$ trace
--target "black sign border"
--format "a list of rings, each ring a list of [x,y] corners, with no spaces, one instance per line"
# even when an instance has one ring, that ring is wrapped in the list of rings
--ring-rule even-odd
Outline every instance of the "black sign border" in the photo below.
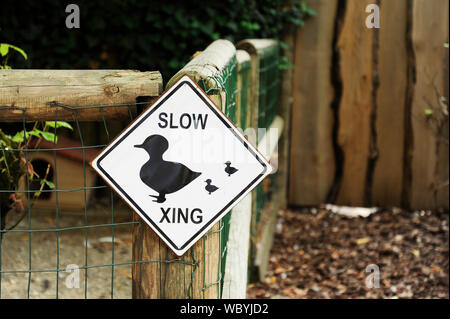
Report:
[[[192,83],[186,80],[181,80],[173,90],[163,98],[156,102],[158,104],[150,107],[150,111],[141,118],[137,118],[130,129],[111,146],[97,161],[97,165],[100,170],[120,192],[119,195],[126,197],[133,205],[133,207],[138,209],[141,214],[146,217],[146,220],[153,225],[164,238],[177,250],[182,250],[188,245],[203,231],[237,200],[244,193],[255,184],[257,180],[263,176],[267,170],[267,166],[253,150],[253,149],[248,146],[248,142],[238,134],[223,117],[223,116],[212,103],[211,101],[208,102],[202,94],[198,91],[199,87],[196,88]],[[174,244],[173,242],[149,217],[137,203],[129,196],[101,166],[101,161],[118,145],[145,120],[151,115],[170,97],[186,83],[200,98],[222,122],[236,136],[265,169],[257,177],[223,208],[208,221],[205,225],[180,247]]]

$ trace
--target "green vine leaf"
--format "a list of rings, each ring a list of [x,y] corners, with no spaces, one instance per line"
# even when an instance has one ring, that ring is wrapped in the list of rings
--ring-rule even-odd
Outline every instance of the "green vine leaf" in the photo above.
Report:
[[[9,44],[5,43],[1,43],[0,46],[0,53],[2,56],[6,56],[9,52],[9,49],[12,49],[18,52],[27,60],[28,57],[24,50],[16,46]]]
[[[40,135],[41,135],[44,140],[45,138],[45,140],[53,143],[53,142],[57,143],[57,137],[54,133],[42,131],[41,130],[37,130]]]
[[[40,181],[40,185],[42,185],[46,184],[49,188],[54,189],[55,187],[54,183],[53,183],[50,181],[43,179]]]
[[[73,127],[68,123],[63,121],[56,121],[56,124],[55,121],[47,121],[46,120],[45,125],[49,127],[56,128],[64,127],[69,129],[73,131]]]

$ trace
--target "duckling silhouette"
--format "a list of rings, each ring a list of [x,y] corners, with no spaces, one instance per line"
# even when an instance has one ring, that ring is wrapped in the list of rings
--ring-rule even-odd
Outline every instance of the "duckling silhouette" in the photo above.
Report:
[[[167,151],[169,144],[166,138],[160,135],[151,135],[140,145],[133,145],[137,148],[143,148],[149,154],[150,158],[141,168],[140,173],[141,180],[149,187],[159,193],[159,196],[149,195],[155,198],[154,202],[162,203],[166,200],[165,195],[178,191],[196,179],[201,173],[192,171],[184,165],[180,163],[167,161],[163,160],[163,153]]]
[[[208,184],[205,186],[205,190],[208,191],[209,195],[213,192],[217,190],[219,188],[216,186],[211,184],[211,179],[207,179],[205,182]]]
[[[228,173],[228,177],[229,176],[233,174],[239,170],[235,168],[230,166],[232,162],[228,161],[225,163],[227,167],[225,168],[225,172]]]

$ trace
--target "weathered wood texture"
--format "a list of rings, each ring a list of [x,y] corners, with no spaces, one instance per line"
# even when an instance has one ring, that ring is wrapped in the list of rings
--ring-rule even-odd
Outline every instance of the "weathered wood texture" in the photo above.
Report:
[[[202,52],[196,56],[190,61],[178,72],[170,79],[166,86],[168,89],[183,76],[188,75],[193,78],[195,82],[204,81],[206,87],[216,87],[215,77],[220,75],[221,70],[223,70],[229,62],[232,57],[236,54],[236,49],[230,41],[226,40],[216,40],[211,44]]]
[[[448,161],[448,117],[444,116],[439,96],[448,96],[448,51],[443,44],[448,41],[448,1],[403,0],[353,1],[335,1],[336,9],[327,1],[313,1],[309,3],[318,13],[298,34],[296,44],[296,72],[294,76],[294,103],[292,125],[290,192],[289,203],[297,205],[314,205],[327,201],[348,205],[402,206],[414,209],[449,208],[448,185],[449,168]],[[370,12],[365,11],[367,4],[376,3],[380,8],[380,28],[367,28],[365,22]],[[335,161],[323,162],[327,157],[330,144],[335,146],[332,155]],[[322,48],[317,54],[305,54],[306,49],[315,47]],[[330,105],[334,112],[334,121],[324,114],[330,113]],[[432,115],[426,115],[426,110],[431,110]],[[330,175],[335,181],[330,185]],[[315,26],[314,32],[307,31]]]
[[[406,101],[408,81],[408,56],[406,39],[408,15],[408,0],[398,0],[389,2],[382,1],[380,7],[380,18],[378,62],[379,87],[377,92],[376,119],[377,144],[378,154],[373,173],[372,196],[372,204],[384,206],[400,206],[402,202],[403,184],[404,153],[405,149],[404,143],[405,135],[404,125],[406,117]]]
[[[250,237],[250,281],[261,280],[264,276],[267,268],[269,253],[271,248],[276,217],[279,210],[283,195],[281,193],[282,190],[275,190],[274,195],[271,201],[267,203],[263,211],[258,212],[258,204],[257,200],[263,200],[258,197],[255,189],[252,195],[252,211]],[[260,99],[260,90],[269,84],[263,81],[268,78],[260,68],[261,60],[269,54],[273,54],[271,50],[278,45],[276,41],[269,39],[247,39],[238,43],[237,48],[245,51],[249,54],[251,59],[250,112],[250,127],[257,130],[259,121],[259,108],[267,106],[260,104],[266,101]],[[284,122],[290,119],[276,116],[266,134],[262,137],[253,136],[254,141],[249,137],[250,142],[259,140],[258,145],[258,150],[265,156],[267,160],[278,160],[278,142],[284,128]],[[285,96],[282,102],[285,107],[278,110],[284,110],[289,107],[289,98]],[[257,216],[259,212],[261,218],[257,222]],[[286,112],[282,111],[282,116],[286,116]],[[276,131],[275,137],[270,133]],[[269,182],[269,177],[265,181]]]
[[[248,278],[247,279],[250,235],[250,229],[252,205],[252,195],[250,192],[245,198],[234,207],[231,215],[227,249],[227,253],[222,293],[222,299],[245,299],[246,295]],[[242,83],[245,81],[243,72],[244,68],[250,68],[250,56],[246,51],[238,50],[236,52],[238,78],[237,78],[236,109],[237,126],[244,129],[249,125],[250,117],[247,111],[248,105],[242,105],[244,102],[248,104],[251,91],[249,83]],[[247,99],[242,99],[244,95]]]
[[[342,94],[339,109],[339,120],[338,143],[343,153],[342,174],[339,190],[337,194],[336,203],[341,204],[361,206],[365,205],[365,189],[369,158],[374,155],[371,151],[371,117],[375,107],[373,101],[372,96],[374,89],[374,36],[377,31],[366,28],[365,23],[366,15],[364,14],[366,6],[374,1],[364,0],[362,1],[347,1],[343,23],[338,37],[337,46],[342,83]]]
[[[199,240],[182,256],[178,257],[166,246],[164,242],[154,235],[152,230],[146,225],[141,226],[137,225],[133,234],[133,249],[137,258],[147,258],[158,261],[156,266],[151,264],[144,266],[135,265],[132,272],[133,282],[133,298],[201,298],[212,299],[220,297],[221,282],[220,284],[221,261],[220,250],[221,244],[220,222],[215,224],[205,236]],[[167,88],[169,88],[185,75],[189,75],[197,82],[202,82],[206,89],[218,87],[215,80],[234,57],[236,52],[233,44],[226,40],[217,40],[210,45],[201,53],[194,58],[168,82]],[[222,90],[209,97],[223,112],[226,104],[226,96]],[[140,251],[147,253],[139,255]],[[140,282],[140,278],[146,279]],[[160,287],[159,292],[155,291]]]
[[[266,274],[269,261],[270,253],[272,247],[278,211],[280,211],[282,199],[285,195],[280,192],[275,192],[271,201],[266,204],[266,206],[261,214],[261,219],[257,227],[257,237],[256,254],[254,264],[257,270],[256,272],[260,281],[264,281]],[[282,117],[277,115],[273,121],[269,129],[258,144],[258,150],[266,159],[271,161],[271,164],[278,156],[278,143],[284,128],[284,121]]]
[[[334,90],[331,82],[333,43],[334,30],[337,7],[337,0],[322,0],[316,1],[310,0],[306,3],[317,12],[317,17],[308,20],[304,27],[297,34],[295,45],[294,61],[295,65],[292,88],[293,101],[291,127],[290,174],[289,185],[290,203],[298,205],[313,205],[325,201],[328,192],[333,182],[335,171],[335,161],[332,141],[333,127],[333,111],[331,107],[331,103],[334,97]]]
[[[439,96],[445,93],[448,83],[448,49],[444,48],[443,44],[449,41],[448,33],[449,23],[449,2],[445,0],[428,1],[424,0],[414,0],[412,10],[413,17],[412,30],[412,42],[415,59],[416,80],[411,108],[412,137],[411,166],[411,186],[409,202],[412,208],[431,208],[444,205],[448,208],[449,193],[448,180],[448,117],[447,125],[437,122],[443,122],[439,100]],[[427,120],[425,109],[431,109],[433,113],[432,118]],[[442,140],[447,138],[447,144]]]
[[[281,71],[281,87],[280,102],[278,114],[284,121],[280,139],[278,145],[277,177],[276,183],[275,196],[279,198],[279,204],[281,210],[287,208],[288,194],[289,168],[289,159],[291,140],[290,141],[291,123],[291,116],[293,99],[292,95],[293,69],[291,68]],[[295,34],[294,30],[288,30],[283,38],[288,47],[283,50],[283,56],[286,56],[290,61],[294,61]]]
[[[250,192],[246,197],[233,208],[233,212],[231,216],[225,271],[222,298],[225,299],[245,299],[247,287],[248,277],[247,279],[250,232],[252,194]]]
[[[161,276],[161,267],[165,267],[163,263],[159,262],[161,260],[160,253],[160,246],[162,245],[158,236],[146,223],[142,221],[138,224],[134,224],[132,236],[133,240],[132,261],[138,262],[132,265],[132,295],[133,299],[139,299],[146,298],[157,299],[161,298],[161,279],[155,280],[155,276]],[[142,219],[135,213],[133,213],[133,221],[139,221]]]
[[[238,127],[244,129],[250,126],[250,122],[251,116],[248,116],[250,109],[249,105],[251,102],[250,94],[251,96],[251,87],[248,83],[244,83],[245,79],[244,78],[244,68],[247,70],[251,70],[251,60],[250,56],[246,51],[242,50],[236,50],[237,69],[238,75],[237,82],[236,105],[236,116]],[[240,105],[243,103],[247,103],[247,105]],[[243,102],[244,96],[245,100]],[[250,73],[250,71],[247,72]]]
[[[249,127],[253,128],[256,131],[258,128],[258,116],[260,88],[260,74],[261,76],[260,67],[260,60],[266,49],[271,46],[277,45],[276,41],[269,39],[247,39],[238,43],[237,46],[238,49],[246,51],[250,55],[251,61],[251,77],[250,112],[250,122]],[[253,142],[249,136],[249,141],[256,145],[256,140]]]
[[[113,107],[109,106],[101,108],[78,108],[100,105],[126,104],[135,103],[138,97],[156,97],[162,92],[162,75],[158,72],[143,72],[128,70],[0,70],[0,107],[14,106],[26,110],[26,121],[33,121],[54,120],[57,112],[58,120],[75,121],[74,111],[70,107],[76,108],[76,118],[81,121],[103,120],[102,114],[107,118],[129,117],[128,107]],[[0,113],[0,121],[22,121],[22,110],[3,109]],[[54,102],[68,106],[69,108],[48,104]],[[136,110],[134,105],[131,110]]]

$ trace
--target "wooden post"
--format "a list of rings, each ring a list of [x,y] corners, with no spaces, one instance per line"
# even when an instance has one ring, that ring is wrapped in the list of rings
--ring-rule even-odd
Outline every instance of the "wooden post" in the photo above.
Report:
[[[71,107],[87,107],[99,105],[127,104],[136,102],[137,97],[157,97],[162,91],[162,75],[158,72],[143,72],[128,70],[0,70],[0,108],[12,106],[26,110],[26,121],[49,121],[55,119],[56,111],[58,111],[58,120],[65,121],[74,121],[74,117],[72,109],[59,106],[53,102]],[[129,118],[129,109],[123,106],[112,107],[108,106],[101,108],[87,108],[77,109],[77,119],[81,121],[90,121],[103,120],[103,113],[106,118]],[[22,121],[22,111],[18,109],[11,109],[6,112],[3,108],[0,113],[0,121]]]
[[[249,116],[250,106],[250,99],[251,89],[250,83],[246,83],[242,82],[245,81],[243,72],[248,72],[249,77],[251,70],[251,60],[250,56],[246,51],[242,50],[236,50],[237,68],[237,72],[238,76],[237,81],[236,108],[236,124],[243,130],[250,125],[251,116]],[[245,101],[243,101],[243,97],[247,97]],[[242,103],[246,103],[246,105],[242,105]]]
[[[250,192],[246,197],[233,208],[233,212],[231,216],[228,243],[228,247],[225,270],[222,299],[246,299],[248,263],[251,213],[252,207],[252,195]],[[250,120],[249,104],[248,104],[250,96],[247,94],[247,101],[241,99],[243,95],[250,92],[250,88],[249,83],[243,83],[244,77],[241,71],[245,68],[250,66],[250,55],[245,51],[241,50],[237,50],[236,55],[238,72],[236,102],[236,115],[238,127],[246,128]],[[242,105],[242,103],[247,103],[247,105]],[[242,116],[244,111],[247,112]],[[242,91],[247,89],[247,92]]]
[[[267,205],[261,215],[261,219],[257,228],[258,235],[256,249],[256,254],[254,262],[254,266],[257,268],[257,272],[260,282],[264,280],[267,270],[270,255],[270,251],[272,247],[274,234],[278,212],[280,208],[280,196],[283,194],[277,193]],[[277,155],[276,152],[278,142],[283,131],[284,121],[278,114],[273,121],[269,129],[258,144],[258,151],[268,160]],[[276,130],[277,137],[271,136],[271,130]]]
[[[145,223],[141,225],[136,225],[133,234],[133,250],[138,262],[132,269],[133,283],[133,298],[220,298],[220,267],[221,263],[220,248],[221,242],[220,223],[215,224],[209,232],[195,244],[181,257],[177,257],[153,232]],[[208,88],[218,88],[213,77],[220,77],[222,72],[229,64],[235,55],[235,46],[227,40],[217,40],[189,62],[186,66],[171,78],[167,84],[167,88],[171,87],[176,81],[184,75],[190,75],[196,82],[200,82]],[[226,104],[224,91],[219,91],[217,95],[210,96],[214,103],[223,110]],[[158,261],[148,263],[148,261]]]
[[[247,39],[249,40],[244,40],[238,43],[237,48],[241,50],[245,50],[249,54],[251,58],[251,95],[250,99],[251,117],[250,126],[256,130],[258,129],[258,118],[260,83],[260,69],[259,67],[261,58],[264,53],[264,50],[272,46],[277,46],[277,42],[275,40],[267,39]]]
[[[266,270],[273,237],[274,226],[280,203],[279,198],[280,193],[274,197],[278,200],[270,202],[261,214],[261,221],[256,223],[257,207],[257,196],[253,191],[252,200],[252,213],[250,238],[251,260],[250,259],[251,276],[250,280],[263,279],[265,275]],[[260,89],[262,78],[261,79],[260,61],[270,47],[278,46],[276,41],[269,39],[248,39],[238,43],[237,48],[243,50],[247,51],[251,58],[251,92],[249,104],[251,109],[250,114],[251,118],[250,123],[250,127],[256,130],[258,129],[258,117],[260,105]],[[259,139],[258,148],[265,156],[268,161],[273,154],[275,148],[271,149],[270,153],[267,153],[267,144],[269,140],[270,129],[264,138]],[[282,132],[284,123],[282,118],[278,116],[274,120],[270,127],[278,129],[277,142]],[[274,147],[278,144],[274,143]]]
[[[280,209],[284,209],[287,207],[288,195],[289,159],[289,151],[291,144],[290,134],[291,128],[292,100],[293,101],[292,93],[293,68],[288,68],[281,73],[280,103],[278,113],[284,121],[283,130],[280,137],[278,149],[277,188],[274,192],[274,197],[277,202],[278,201]],[[289,30],[284,37],[284,41],[289,47],[283,50],[283,56],[287,57],[289,61],[294,61],[295,35],[294,30]]]

